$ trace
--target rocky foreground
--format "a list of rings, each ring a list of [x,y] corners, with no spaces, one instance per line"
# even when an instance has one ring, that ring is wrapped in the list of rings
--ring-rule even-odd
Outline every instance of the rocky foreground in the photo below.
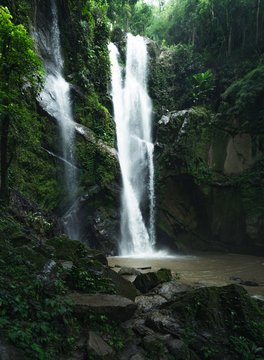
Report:
[[[264,359],[264,318],[263,303],[258,303],[249,296],[241,285],[230,285],[222,287],[192,287],[185,284],[167,269],[161,269],[156,272],[142,273],[142,269],[121,268],[116,272],[108,266],[106,257],[98,251],[90,249],[81,242],[70,240],[65,236],[59,234],[59,230],[48,216],[28,203],[26,207],[16,200],[17,207],[1,207],[0,230],[0,360],[128,360],[198,360],[209,359],[230,360]],[[135,279],[133,283],[125,279],[124,275],[133,275]]]
[[[167,359],[171,360],[234,359],[261,359],[264,355],[264,315],[262,305],[258,305],[241,286],[233,285],[218,287],[193,288],[173,278],[169,270],[162,269],[155,273],[142,274],[134,269],[121,269],[119,274],[108,267],[106,258],[100,253],[90,249],[80,242],[70,240],[64,236],[56,237],[37,243],[32,237],[20,234],[7,240],[1,240],[1,319],[0,360],[42,359],[79,360],[105,359],[122,360],[144,360]],[[123,278],[120,274],[126,274],[128,270],[136,275],[135,281],[131,283]]]

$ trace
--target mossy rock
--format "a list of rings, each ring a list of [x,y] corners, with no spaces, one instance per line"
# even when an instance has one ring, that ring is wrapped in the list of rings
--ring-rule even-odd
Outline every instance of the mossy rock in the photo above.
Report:
[[[236,285],[230,285],[222,287],[209,287],[197,289],[187,293],[180,297],[172,304],[164,307],[170,310],[175,321],[180,323],[183,328],[188,328],[193,337],[192,342],[192,347],[200,355],[201,348],[207,346],[199,336],[194,335],[203,333],[208,335],[217,353],[221,354],[223,350],[223,344],[225,344],[225,349],[229,348],[228,352],[233,351],[233,347],[232,338],[239,339],[243,338],[249,344],[259,346],[263,346],[264,329],[263,325],[264,317],[264,313],[259,309],[257,304],[250,297],[243,287]],[[240,358],[235,353],[233,359]],[[214,359],[223,359],[217,357]]]
[[[161,283],[171,281],[172,279],[172,275],[170,270],[166,269],[161,269],[156,272],[150,272],[143,274],[138,275],[134,281],[133,283],[137,289],[144,293],[148,292],[148,291],[156,286]]]
[[[92,269],[95,272],[99,273],[99,272],[103,273],[104,267],[104,265],[100,262],[96,260],[89,258],[81,258],[76,261],[75,261],[74,265],[79,268],[90,270]]]
[[[116,294],[127,298],[133,301],[138,294],[136,287],[129,281],[125,279],[120,275],[111,269],[110,268],[106,268],[104,272],[104,276],[107,278],[111,279],[115,287],[115,292]]]
[[[69,260],[74,261],[80,258],[81,257],[85,257],[87,250],[84,244],[80,243],[79,241],[71,240],[64,236],[59,236],[61,237],[55,237],[51,239],[47,240],[46,245],[53,246],[55,251],[55,254],[54,254],[57,259],[64,260]]]
[[[18,253],[22,256],[22,258],[31,263],[35,267],[37,271],[42,271],[45,264],[47,260],[47,257],[44,256],[37,251],[36,251],[32,248],[30,246],[24,245],[24,246],[17,248]]]
[[[156,273],[156,275],[158,279],[159,283],[168,282],[172,280],[172,275],[170,270],[169,269],[161,268],[163,269],[159,269]]]
[[[106,265],[107,261],[104,255],[100,251],[88,248],[86,245],[76,240],[71,240],[65,236],[61,236],[59,237],[55,237],[51,239],[47,240],[46,245],[54,247],[54,254],[56,259],[63,260],[76,261],[82,258],[88,257],[90,260],[94,260]]]
[[[22,233],[17,235],[16,235],[12,237],[11,237],[10,241],[12,245],[12,246],[17,247],[24,246],[22,245],[27,245],[31,243],[31,239]]]

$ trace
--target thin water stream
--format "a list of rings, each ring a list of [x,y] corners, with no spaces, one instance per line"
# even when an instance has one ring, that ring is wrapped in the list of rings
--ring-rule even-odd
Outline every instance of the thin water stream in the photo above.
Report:
[[[161,268],[168,268],[173,272],[179,273],[181,282],[195,286],[223,286],[229,284],[238,284],[239,280],[229,280],[232,278],[242,279],[244,281],[253,281],[259,284],[259,286],[244,286],[247,291],[252,295],[259,295],[264,297],[264,256],[261,257],[237,254],[211,253],[197,253],[191,256],[181,256],[157,258],[115,257],[108,257],[108,264],[113,267],[117,265],[136,268],[151,267],[151,270],[144,270],[141,272],[156,271]],[[118,272],[119,268],[113,268]]]
[[[69,210],[62,219],[64,230],[71,239],[79,239],[79,229],[75,206],[77,202],[78,176],[75,164],[75,123],[73,119],[70,92],[70,84],[65,80],[63,72],[64,66],[64,61],[61,50],[60,37],[60,31],[58,21],[58,12],[55,0],[50,0],[52,18],[51,19],[51,27],[45,29],[36,27],[35,31],[33,35],[38,45],[39,50],[43,58],[46,75],[44,86],[38,98],[39,103],[46,112],[57,120],[60,133],[61,149],[61,156],[45,150],[62,161],[64,166],[64,172],[62,182],[65,188],[65,199],[67,203],[71,204],[70,209],[72,213],[69,216]]]

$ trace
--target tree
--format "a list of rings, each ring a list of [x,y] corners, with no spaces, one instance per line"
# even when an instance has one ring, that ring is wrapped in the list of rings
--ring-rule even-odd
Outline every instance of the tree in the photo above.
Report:
[[[8,169],[12,161],[17,144],[21,141],[36,141],[37,137],[35,130],[37,126],[36,118],[32,114],[29,103],[27,105],[27,95],[30,94],[35,96],[39,90],[42,81],[43,71],[40,60],[34,51],[34,43],[23,26],[13,24],[11,15],[7,7],[0,6],[0,162],[1,176],[0,199],[8,199]]]

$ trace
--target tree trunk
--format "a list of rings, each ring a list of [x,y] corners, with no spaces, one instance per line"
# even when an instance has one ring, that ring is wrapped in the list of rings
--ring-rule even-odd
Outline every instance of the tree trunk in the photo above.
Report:
[[[1,178],[0,195],[0,199],[4,200],[8,200],[9,195],[8,190],[8,148],[8,134],[10,122],[10,120],[8,116],[7,116],[2,120],[1,129],[1,149],[0,147],[1,155]]]

